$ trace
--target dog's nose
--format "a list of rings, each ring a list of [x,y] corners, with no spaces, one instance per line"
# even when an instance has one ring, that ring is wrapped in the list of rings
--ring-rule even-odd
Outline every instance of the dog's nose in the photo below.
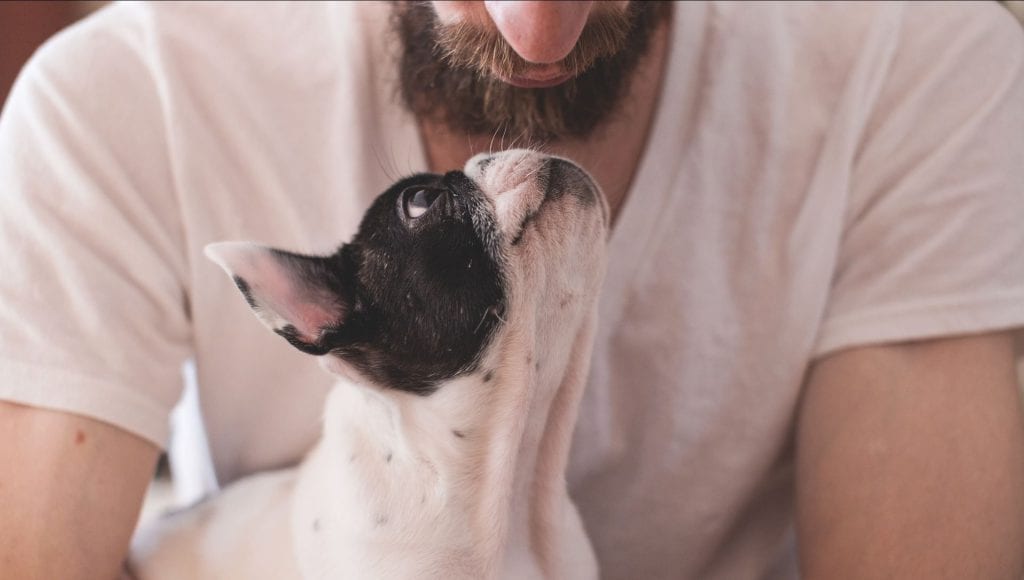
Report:
[[[544,199],[547,186],[548,166],[552,157],[536,151],[525,149],[513,149],[494,154],[479,154],[466,163],[465,174],[477,184],[482,192],[496,204],[499,212],[510,205],[531,207],[535,209]]]
[[[542,167],[548,158],[548,156],[532,150],[522,149],[513,149],[494,154],[481,154],[474,157],[468,165],[474,166],[477,174],[489,181],[499,182],[506,187],[512,187],[537,175],[538,168]]]
[[[517,231],[524,217],[536,211],[544,199],[545,193],[540,174],[549,156],[531,150],[519,149],[505,151],[494,154],[479,154],[468,161],[464,171],[466,176],[475,182],[481,191],[492,203],[500,229],[512,235]]]

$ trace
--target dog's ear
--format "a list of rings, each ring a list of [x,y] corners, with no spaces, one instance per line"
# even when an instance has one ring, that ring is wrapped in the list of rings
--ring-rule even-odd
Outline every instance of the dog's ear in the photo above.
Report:
[[[321,340],[326,331],[337,329],[343,324],[350,302],[337,261],[331,258],[300,255],[246,242],[224,242],[207,245],[205,251],[206,256],[222,267],[233,280],[261,322],[276,333],[287,339],[292,345],[306,353],[318,355],[326,354],[331,348]]]

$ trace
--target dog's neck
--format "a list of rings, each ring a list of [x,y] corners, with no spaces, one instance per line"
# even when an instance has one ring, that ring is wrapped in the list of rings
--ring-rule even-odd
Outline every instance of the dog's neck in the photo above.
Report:
[[[568,499],[564,475],[577,408],[586,377],[595,319],[594,311],[576,312],[566,319],[567,300],[561,300],[562,313],[533,309],[535,315],[523,320],[510,320],[501,328],[476,371],[443,384],[438,391],[427,397],[341,381],[331,394],[326,409],[324,438],[319,455],[310,459],[322,469],[333,471],[338,478],[357,478],[383,486],[392,486],[397,476],[404,488],[385,492],[400,496],[383,502],[429,513],[434,509],[468,541],[470,568],[489,577],[527,563],[536,570],[522,570],[524,578],[540,573],[553,578],[564,566],[559,539],[567,527],[578,526],[574,510],[566,509]]]

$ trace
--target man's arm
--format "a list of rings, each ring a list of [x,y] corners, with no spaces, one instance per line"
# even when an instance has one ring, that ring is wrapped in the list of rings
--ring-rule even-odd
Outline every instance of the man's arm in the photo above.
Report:
[[[974,578],[1020,580],[1024,565],[1024,429],[1014,367],[1012,337],[1006,334],[985,335],[846,350],[825,358],[812,369],[800,413],[797,438],[797,514],[802,573],[806,579],[943,578],[955,579]]]
[[[0,402],[0,567],[4,577],[28,580],[70,579],[111,580],[118,578],[144,495],[158,456],[158,449],[150,443],[125,431],[102,422],[76,415]]]

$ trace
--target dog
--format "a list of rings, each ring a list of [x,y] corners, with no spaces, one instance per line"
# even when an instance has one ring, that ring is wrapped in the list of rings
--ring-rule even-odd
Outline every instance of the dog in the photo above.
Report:
[[[354,238],[328,257],[301,255],[244,242],[211,243],[205,253],[226,271],[262,323],[303,352],[320,357],[324,367],[339,378],[326,400],[322,438],[297,468],[248,477],[194,507],[162,519],[136,537],[126,568],[139,580],[223,579],[594,579],[599,575],[595,557],[565,483],[565,468],[578,405],[587,376],[597,316],[596,303],[604,272],[609,210],[597,183],[581,168],[567,160],[525,149],[473,156],[462,171],[416,175],[400,180],[377,198],[366,213]]]

